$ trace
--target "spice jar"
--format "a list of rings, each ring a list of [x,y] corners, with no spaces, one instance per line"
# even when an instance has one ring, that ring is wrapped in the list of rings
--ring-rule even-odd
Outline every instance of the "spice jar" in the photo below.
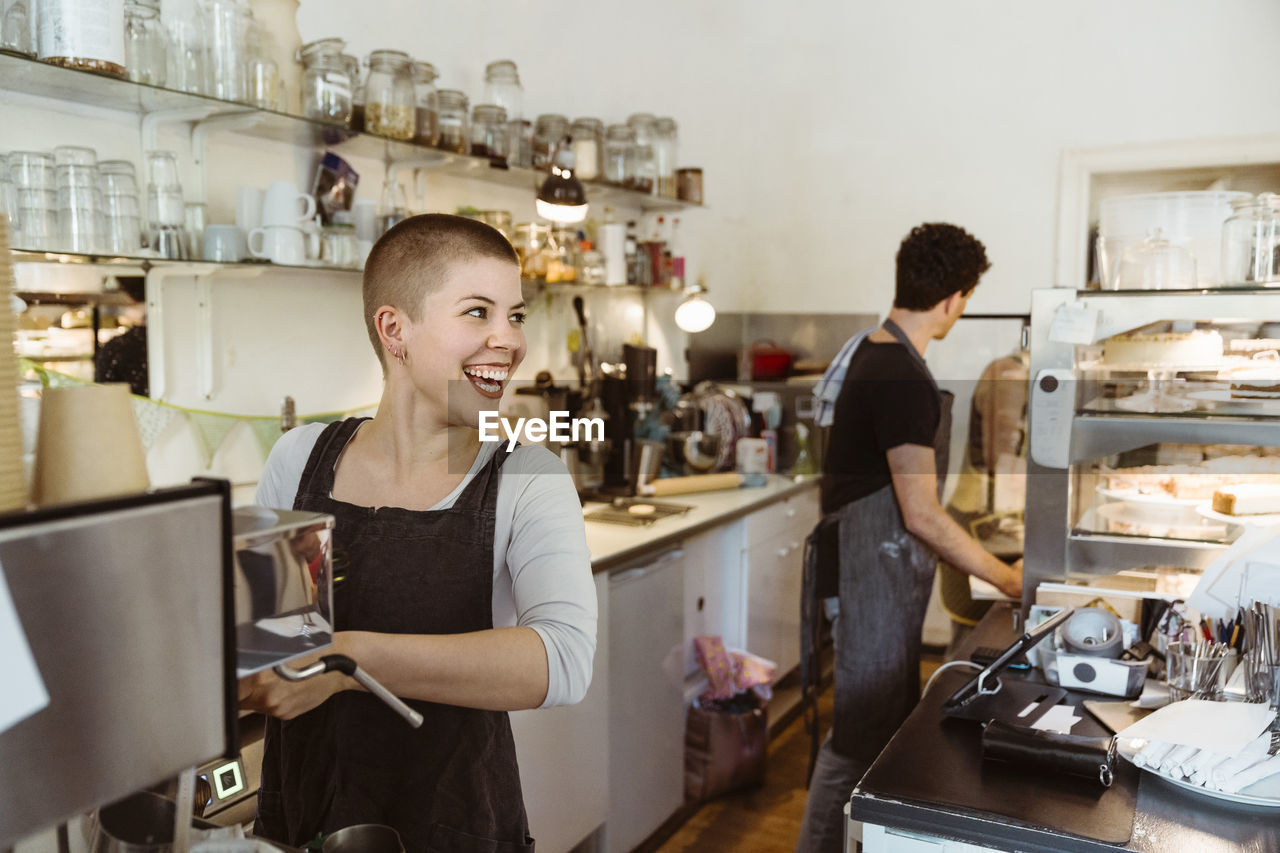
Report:
[[[585,117],[576,119],[571,126],[572,147],[575,157],[575,173],[579,179],[594,180],[600,178],[604,129],[603,123],[598,119]]]
[[[569,131],[569,122],[565,116],[557,114],[544,114],[537,117],[534,127],[532,147],[532,168],[550,171],[557,146]]]
[[[507,150],[507,113],[503,107],[493,105],[483,104],[474,106],[472,114],[470,155],[505,161]]]
[[[37,54],[40,59],[54,64],[121,77],[125,76],[126,66],[124,0],[34,0],[38,39]]]
[[[565,225],[553,227],[550,237],[546,278],[547,283],[576,281],[578,260],[577,233],[573,227]]]
[[[419,145],[436,146],[438,139],[438,112],[436,87],[434,81],[438,78],[434,66],[426,62],[414,62],[412,68],[415,99],[415,120],[413,141]]]
[[[345,125],[351,123],[353,110],[352,84],[347,65],[341,52],[344,43],[339,39],[327,39],[305,45],[300,49],[300,59],[304,66],[303,83],[303,109],[305,117],[312,120]]]
[[[678,144],[677,125],[673,118],[665,117],[656,120],[654,124],[654,134],[652,142],[656,180],[655,195],[673,199],[677,197],[676,174],[676,167]]]
[[[697,204],[703,204],[703,176],[702,169],[697,167],[676,169],[677,199]]]
[[[468,100],[465,94],[457,90],[446,89],[437,91],[438,117],[438,138],[437,147],[444,150],[463,154],[467,153],[469,145],[468,118]]]
[[[166,57],[167,39],[160,22],[159,0],[127,0],[125,7],[125,46],[127,75],[130,80],[156,86],[164,86],[166,78]]]
[[[405,52],[391,50],[376,50],[369,55],[369,71],[365,84],[365,131],[394,139],[408,140],[413,138],[415,129],[415,99],[414,86],[411,74],[411,60]]]
[[[341,60],[351,84],[351,94],[352,106],[350,123],[351,129],[363,131],[365,126],[365,83],[359,59],[353,55],[341,54]]]
[[[603,149],[603,178],[607,182],[621,186],[629,185],[634,177],[633,150],[635,146],[635,131],[626,124],[616,124],[607,126]]]
[[[1280,280],[1280,194],[1264,193],[1254,197],[1233,202],[1233,214],[1224,222],[1221,256],[1223,282],[1227,284],[1260,283]]]

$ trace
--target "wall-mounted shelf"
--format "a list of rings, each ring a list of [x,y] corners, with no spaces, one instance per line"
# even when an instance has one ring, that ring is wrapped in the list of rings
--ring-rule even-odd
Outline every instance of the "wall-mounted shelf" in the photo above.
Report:
[[[309,148],[326,147],[344,155],[380,159],[389,162],[400,160],[432,160],[432,172],[535,192],[547,175],[532,169],[494,167],[487,158],[468,156],[387,138],[305,118],[74,69],[60,67],[21,56],[0,54],[0,88],[56,100],[147,115],[152,113],[206,109],[209,117],[235,114],[244,116],[245,122],[230,132]],[[646,211],[662,212],[701,207],[693,203],[644,194],[597,182],[586,182],[589,200],[594,206],[637,207]]]
[[[343,274],[359,277],[363,271],[359,269],[330,267],[319,264],[293,265],[284,265],[263,261],[220,262],[197,259],[181,260],[156,257],[100,255],[93,254],[50,252],[21,249],[13,249],[11,253],[13,263],[77,264],[104,268],[114,275],[144,275],[152,269],[175,269],[188,268],[194,273],[207,273],[221,269],[249,271],[288,270]]]

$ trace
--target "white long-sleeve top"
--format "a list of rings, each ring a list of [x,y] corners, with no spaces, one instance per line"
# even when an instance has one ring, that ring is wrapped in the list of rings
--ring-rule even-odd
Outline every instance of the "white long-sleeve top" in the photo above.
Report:
[[[498,471],[492,598],[493,626],[528,626],[543,640],[548,660],[548,691],[542,707],[577,703],[584,697],[591,679],[597,627],[597,603],[580,501],[568,472],[561,461],[543,447],[522,445],[514,450]],[[308,424],[284,434],[273,447],[258,485],[254,502],[266,508],[292,509],[303,471],[324,424]],[[495,452],[506,452],[506,442],[485,442],[466,477],[431,510],[450,508]]]

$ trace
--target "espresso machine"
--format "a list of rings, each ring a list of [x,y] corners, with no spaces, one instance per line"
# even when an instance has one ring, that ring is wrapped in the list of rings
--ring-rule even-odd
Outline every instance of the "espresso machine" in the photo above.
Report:
[[[635,425],[655,406],[657,393],[656,350],[652,347],[624,344],[622,364],[601,364],[602,378],[600,388],[601,403],[606,414],[604,433],[610,447],[605,461],[601,491],[610,495],[635,495],[638,476],[649,465],[638,450],[646,450],[635,440]]]

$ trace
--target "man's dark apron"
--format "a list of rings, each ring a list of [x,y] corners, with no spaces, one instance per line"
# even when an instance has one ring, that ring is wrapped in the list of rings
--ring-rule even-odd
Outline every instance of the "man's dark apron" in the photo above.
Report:
[[[371,694],[348,689],[293,721],[268,720],[256,833],[298,847],[325,833],[359,823],[387,824],[400,831],[407,853],[511,853],[532,851],[508,714],[411,700],[407,703],[425,716],[417,731]],[[294,509],[329,513],[336,517],[333,554],[335,629],[405,634],[458,634],[492,628],[493,547],[498,470],[509,454],[498,452],[468,485],[452,508],[436,511],[359,507],[331,499],[335,465],[344,448],[364,419],[350,419],[329,425],[320,436],[302,474]]]
[[[810,538],[803,608],[805,655],[812,656],[820,610],[817,599],[823,594],[838,593],[840,614],[833,628],[836,651],[835,702],[832,746],[839,755],[868,763],[875,758],[920,699],[919,666],[923,620],[932,589],[937,557],[925,544],[907,531],[892,483],[826,515]],[[941,415],[933,443],[940,499],[948,466],[952,397],[929,380],[939,394]],[[824,592],[819,577],[819,540],[824,540],[838,556],[838,587]],[[894,335],[927,373],[925,363],[903,331],[893,321],[885,321],[884,329]],[[816,658],[810,657],[802,667],[807,674],[816,668]]]

